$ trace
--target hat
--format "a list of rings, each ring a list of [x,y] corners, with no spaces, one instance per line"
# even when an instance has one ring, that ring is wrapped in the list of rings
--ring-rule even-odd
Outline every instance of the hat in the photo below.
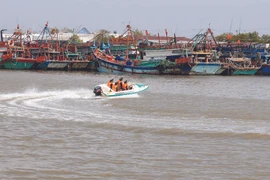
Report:
[[[120,77],[119,80],[123,80],[123,77]]]
[[[109,81],[112,82],[114,80],[112,79]]]
[[[127,80],[125,80],[124,83],[127,83]]]

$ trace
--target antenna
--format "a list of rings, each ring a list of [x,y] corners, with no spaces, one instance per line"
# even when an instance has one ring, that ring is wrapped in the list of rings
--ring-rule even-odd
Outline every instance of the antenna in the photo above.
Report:
[[[229,33],[231,33],[232,26],[233,22],[234,14],[233,15],[231,21]]]
[[[241,29],[241,25],[242,15],[240,18],[239,30],[238,32],[240,35]]]

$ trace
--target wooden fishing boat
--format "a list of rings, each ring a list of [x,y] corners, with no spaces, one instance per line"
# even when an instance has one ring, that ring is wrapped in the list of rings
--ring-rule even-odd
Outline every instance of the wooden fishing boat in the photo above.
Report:
[[[17,27],[15,31],[11,37],[9,37],[7,41],[3,42],[1,39],[1,43],[2,55],[1,57],[2,61],[2,66],[6,69],[23,70],[32,68],[35,63],[36,63],[36,59],[32,58],[28,48],[25,47],[22,42],[22,36],[23,34],[18,24]]]
[[[258,73],[262,75],[270,75],[270,64],[265,64],[267,63],[263,64],[262,65],[260,69],[259,69]]]
[[[144,74],[151,74],[155,75],[159,74],[163,74],[165,67],[163,64],[163,61],[148,61],[132,60],[120,61],[116,60],[114,56],[111,56],[106,54],[97,48],[94,53],[94,55],[98,64],[97,70],[100,72],[109,73],[113,73],[118,74],[123,73]]]
[[[192,68],[190,72],[191,75],[219,75],[223,73],[226,69],[223,63],[219,61],[218,62],[216,58],[212,58],[215,56],[213,51],[209,51],[205,52],[203,51],[199,51],[197,52],[193,52],[193,58],[191,62],[190,61]]]
[[[5,53],[4,51],[2,57],[2,62],[3,68],[7,69],[20,70],[26,70],[31,69],[36,62],[36,60],[25,53],[27,51],[23,48],[25,47],[13,46],[8,46],[7,50]]]
[[[0,69],[4,68],[3,67],[2,58],[0,56]]]
[[[3,45],[0,41],[0,68],[1,70],[4,66],[3,65],[2,56],[5,51],[6,53],[6,49],[7,49],[4,44]]]
[[[252,65],[251,60],[250,58],[240,57],[242,58],[230,58],[228,59],[230,68],[231,70],[231,75],[255,75],[261,67],[261,64],[260,66],[256,65]]]
[[[66,51],[64,54],[65,54],[65,58],[69,61],[68,66],[68,70],[86,70],[88,66],[90,61],[87,59],[83,59],[80,52],[77,51],[75,52]]]
[[[195,64],[192,68],[190,72],[190,74],[195,75],[195,74],[198,75],[218,75],[224,73],[222,72],[226,70],[227,69],[223,68],[223,64],[220,62],[199,62]]]

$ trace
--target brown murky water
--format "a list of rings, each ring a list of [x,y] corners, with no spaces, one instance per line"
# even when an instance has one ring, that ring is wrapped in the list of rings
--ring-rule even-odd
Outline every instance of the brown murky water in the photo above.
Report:
[[[270,114],[269,110],[270,98],[270,77],[244,76],[231,77],[213,76],[163,76],[123,75],[124,79],[147,84],[151,87],[140,95],[126,98],[104,98],[94,97],[92,92],[94,85],[106,82],[112,78],[116,79],[120,76],[103,74],[85,73],[10,71],[0,70],[0,179],[270,179]]]

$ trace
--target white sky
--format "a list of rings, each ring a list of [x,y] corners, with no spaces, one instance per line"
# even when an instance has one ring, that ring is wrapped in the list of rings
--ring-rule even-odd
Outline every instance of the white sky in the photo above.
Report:
[[[115,30],[121,34],[129,22],[133,29],[145,30],[147,29],[149,33],[165,35],[164,31],[166,28],[171,36],[175,31],[177,36],[193,37],[199,30],[208,28],[209,24],[215,35],[230,31],[234,33],[239,29],[243,32],[249,32],[256,31],[261,34],[270,34],[270,25],[269,21],[270,5],[270,0],[161,0],[68,0],[7,0],[1,3],[1,19],[0,28],[3,29],[7,28],[12,33],[18,22],[23,30],[31,29],[40,33],[47,20],[49,23],[49,27],[57,27],[60,29],[64,27],[73,28],[76,30],[85,26],[91,33],[102,29],[106,29],[112,32]]]

